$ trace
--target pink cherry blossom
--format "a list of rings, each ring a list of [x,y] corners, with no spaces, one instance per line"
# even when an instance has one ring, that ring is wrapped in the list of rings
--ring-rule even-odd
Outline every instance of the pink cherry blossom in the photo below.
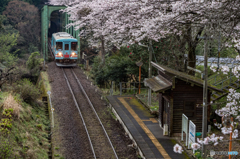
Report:
[[[173,151],[176,153],[180,153],[180,155],[183,151],[182,147],[178,144],[175,144],[173,148]]]

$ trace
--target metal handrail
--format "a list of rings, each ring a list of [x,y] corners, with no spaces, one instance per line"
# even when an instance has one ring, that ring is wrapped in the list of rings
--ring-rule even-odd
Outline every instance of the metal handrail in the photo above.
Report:
[[[129,90],[134,90],[134,92],[135,94],[135,90],[138,90],[140,88],[136,88],[135,85],[135,84],[139,84],[139,82],[123,82],[119,82],[120,88],[120,95],[122,95],[122,90],[126,90],[131,89]],[[122,88],[122,83],[130,83],[130,88]],[[131,88],[131,84],[134,84],[134,88]],[[149,89],[147,88],[142,88],[142,86],[140,89]],[[142,84],[144,84],[144,82],[140,82]]]
[[[213,78],[220,75],[221,74],[217,74],[215,75],[210,78],[208,78],[208,81],[212,80]]]
[[[228,78],[224,79],[218,81],[213,84],[215,86],[221,84],[223,82],[227,81],[229,78],[231,80],[232,77],[234,77],[234,75],[232,75]]]

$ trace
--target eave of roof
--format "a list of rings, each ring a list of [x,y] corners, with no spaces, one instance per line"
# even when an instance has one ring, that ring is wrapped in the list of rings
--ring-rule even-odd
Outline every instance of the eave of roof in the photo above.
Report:
[[[171,88],[172,86],[172,82],[171,82],[167,80],[163,77],[160,75],[157,76],[149,79],[148,78],[145,82],[145,85],[149,87],[150,87],[150,89],[154,91],[154,92],[166,90]]]
[[[152,66],[159,70],[160,71],[164,73],[167,73],[172,75],[172,76],[185,81],[195,84],[199,86],[203,87],[203,83],[204,81],[196,77],[188,75],[188,74],[181,72],[178,71],[165,66],[163,66],[153,62],[151,62]],[[222,92],[223,92],[223,91],[217,88],[216,87],[209,84],[208,85],[208,89],[213,91]]]

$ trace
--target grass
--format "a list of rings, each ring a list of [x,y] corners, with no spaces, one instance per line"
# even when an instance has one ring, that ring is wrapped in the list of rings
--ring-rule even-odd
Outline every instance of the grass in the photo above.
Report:
[[[13,94],[10,94],[6,97],[5,98],[3,104],[3,109],[9,109],[9,108],[13,109],[13,115],[18,118],[20,117],[20,111],[22,111],[22,106],[16,101],[15,101],[13,96],[11,95]]]
[[[40,74],[40,75],[42,78],[43,83],[45,87],[46,91],[51,91],[51,88],[48,75],[47,72],[42,71]]]
[[[113,112],[112,112],[111,108],[108,107],[107,110],[111,115],[112,116],[115,121],[117,118]]]
[[[34,105],[30,105],[24,102],[19,103],[20,104],[22,108],[17,112],[17,116],[13,118],[12,125],[10,132],[5,138],[7,138],[9,142],[9,147],[13,150],[11,154],[10,153],[10,158],[30,158],[34,159],[43,158],[48,158],[48,150],[49,146],[48,139],[46,138],[48,135],[47,131],[44,130],[44,127],[47,127],[49,123],[48,119],[45,114],[45,108]],[[12,96],[11,98],[5,94],[5,96],[9,97],[4,102],[2,102],[7,104],[16,102],[17,104],[17,101],[21,101],[18,96]],[[18,109],[15,104],[13,108],[14,109]],[[42,130],[40,132],[39,130],[40,126]],[[0,149],[0,153],[1,155],[1,151]]]
[[[222,82],[222,80],[224,80],[228,79],[227,81],[223,82],[223,87],[228,86],[230,83],[230,74],[226,74],[228,75],[224,74],[220,73],[220,74],[215,73],[215,74],[207,78],[211,79],[207,81],[209,82],[207,83],[214,85],[214,84]],[[232,75],[231,80],[231,82],[234,82],[238,80],[238,78],[236,78],[236,77]],[[222,88],[222,84],[218,84],[218,85],[215,86],[220,89]]]

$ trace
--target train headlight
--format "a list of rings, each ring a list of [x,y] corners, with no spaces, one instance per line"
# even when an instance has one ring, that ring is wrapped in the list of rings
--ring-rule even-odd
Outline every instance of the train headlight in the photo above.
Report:
[[[73,52],[72,51],[71,56],[75,56],[76,54],[77,53]]]
[[[62,56],[62,52],[58,52],[57,54],[58,56]]]

